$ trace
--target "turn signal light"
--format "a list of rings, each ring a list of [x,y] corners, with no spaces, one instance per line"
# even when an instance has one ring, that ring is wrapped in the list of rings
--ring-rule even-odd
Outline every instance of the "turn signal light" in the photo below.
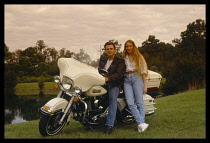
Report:
[[[76,102],[80,101],[79,100],[78,97],[74,97],[73,101]]]
[[[45,110],[49,110],[51,108],[45,105],[43,107]]]
[[[56,85],[53,89],[54,91],[58,91],[58,87]]]

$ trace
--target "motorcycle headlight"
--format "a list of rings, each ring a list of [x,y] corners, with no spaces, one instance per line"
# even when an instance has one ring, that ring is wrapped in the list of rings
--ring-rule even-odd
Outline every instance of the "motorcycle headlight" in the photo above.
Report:
[[[55,83],[59,83],[60,81],[60,77],[58,76],[54,76],[54,81]]]
[[[65,90],[70,90],[73,85],[73,81],[69,78],[64,76],[62,81],[62,85]]]
[[[75,89],[74,89],[76,94],[81,94],[82,90],[79,86],[76,86]]]

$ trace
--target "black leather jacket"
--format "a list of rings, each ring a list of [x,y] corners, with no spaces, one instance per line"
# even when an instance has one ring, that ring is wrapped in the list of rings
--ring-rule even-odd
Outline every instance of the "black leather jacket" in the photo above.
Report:
[[[123,81],[126,70],[125,60],[119,57],[117,57],[116,54],[113,60],[113,61],[108,69],[109,74],[108,72],[107,78],[110,80],[107,82],[106,81],[106,85],[111,88],[116,87],[117,87],[121,88],[123,85]],[[99,71],[104,68],[108,59],[108,57],[101,56],[103,57],[100,58],[98,70]]]

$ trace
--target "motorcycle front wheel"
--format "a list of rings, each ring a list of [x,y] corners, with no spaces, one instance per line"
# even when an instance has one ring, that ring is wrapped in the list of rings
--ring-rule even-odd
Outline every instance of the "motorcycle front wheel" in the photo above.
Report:
[[[60,120],[63,114],[64,113],[60,113],[52,116],[48,116],[41,114],[40,122],[39,123],[39,131],[42,136],[51,136],[56,134],[61,131],[61,130],[64,126],[66,124],[66,120],[64,120],[60,125],[59,122]]]

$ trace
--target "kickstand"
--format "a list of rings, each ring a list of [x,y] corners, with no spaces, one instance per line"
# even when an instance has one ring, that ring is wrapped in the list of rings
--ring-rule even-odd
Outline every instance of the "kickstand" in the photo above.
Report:
[[[90,126],[87,127],[93,131],[95,130]]]

